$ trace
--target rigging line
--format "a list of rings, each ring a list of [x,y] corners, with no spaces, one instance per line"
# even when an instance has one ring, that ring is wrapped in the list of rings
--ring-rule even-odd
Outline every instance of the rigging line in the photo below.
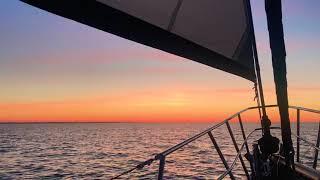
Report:
[[[260,104],[258,91],[257,84],[255,81],[254,85],[253,90],[254,88],[255,94],[254,100],[258,101],[257,102],[259,114],[260,120],[262,116],[261,114],[261,110],[260,107],[261,105]]]
[[[261,122],[262,116],[261,110],[260,106],[261,107],[259,95],[257,84],[257,82],[254,82],[254,86],[253,88],[255,92],[255,96],[254,100],[256,100],[258,106],[258,110],[261,126],[262,127],[263,127],[262,120]],[[263,136],[263,130],[261,131],[262,133]]]
[[[177,17],[179,11],[182,4],[183,0],[179,0],[177,3],[177,4],[171,16],[169,24],[167,30],[170,32],[172,29]]]
[[[110,180],[118,179],[120,177],[124,175],[128,174],[137,169],[139,170],[143,168],[143,167],[147,165],[150,166],[153,162],[153,161],[156,159],[152,158],[148,160],[143,162],[128,170],[121,173],[116,176],[112,177]]]
[[[257,87],[256,88],[257,102],[258,106],[262,106],[260,104],[260,100],[259,99]],[[262,117],[261,112],[261,108],[258,108],[259,116],[261,120]]]

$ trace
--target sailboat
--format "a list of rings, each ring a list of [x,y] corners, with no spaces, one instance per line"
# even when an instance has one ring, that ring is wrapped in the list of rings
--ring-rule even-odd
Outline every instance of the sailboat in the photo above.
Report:
[[[232,179],[236,179],[232,172],[236,162],[240,161],[246,179],[273,179],[277,178],[292,179],[320,179],[320,172],[316,170],[320,139],[320,125],[316,143],[311,143],[300,137],[300,111],[306,111],[320,114],[320,111],[288,105],[286,70],[286,54],[282,21],[282,7],[281,0],[265,0],[265,7],[267,18],[273,69],[277,98],[277,105],[265,105],[262,79],[260,73],[259,61],[256,44],[250,0],[160,0],[156,1],[144,0],[20,0],[26,3],[55,14],[121,37],[136,42],[224,71],[246,79],[254,84],[257,97],[257,106],[247,108],[236,113],[223,121],[168,149],[111,179],[117,179],[133,171],[141,169],[159,160],[158,179],[165,179],[165,171],[166,157],[203,136],[208,135],[213,145],[226,169],[224,173],[217,175],[218,179],[222,179],[228,176]],[[237,154],[232,164],[228,164],[212,132],[217,128],[224,125],[227,127]],[[258,110],[260,114],[261,126],[248,134],[245,133],[240,114],[250,110]],[[313,168],[300,164],[300,141],[306,141],[315,151]],[[289,115],[289,108],[297,110],[297,145],[294,150]],[[232,118],[238,118],[243,138],[242,146],[238,146],[229,122]],[[266,109],[270,107],[278,107],[280,113],[281,127],[272,127]],[[249,147],[248,140],[255,131],[261,131],[263,135]],[[273,130],[281,130],[281,140],[271,134]],[[246,166],[245,160],[247,160],[250,167]]]

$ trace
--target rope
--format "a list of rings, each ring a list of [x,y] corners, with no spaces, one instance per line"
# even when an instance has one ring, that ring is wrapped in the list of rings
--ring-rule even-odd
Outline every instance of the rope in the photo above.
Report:
[[[259,91],[258,93],[257,83],[255,81],[254,86],[252,89],[254,89],[255,95],[254,100],[253,98],[254,102],[256,100],[257,101],[257,105],[260,106],[260,104],[259,93],[258,95]],[[260,120],[262,118],[261,111],[261,110],[262,109],[258,108]]]
[[[145,166],[147,165],[150,166],[154,160],[153,158],[151,159],[150,159],[139,164],[135,166],[135,167],[123,172],[120,174],[111,178],[110,180],[118,179],[119,178],[124,175],[128,174],[137,169],[137,170],[141,170]]]

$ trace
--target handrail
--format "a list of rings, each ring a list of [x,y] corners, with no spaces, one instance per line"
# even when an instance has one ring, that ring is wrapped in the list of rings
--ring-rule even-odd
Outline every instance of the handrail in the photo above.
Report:
[[[316,145],[301,137],[293,133],[292,134],[292,135],[300,139],[310,146],[311,147],[319,151],[320,151],[320,148],[318,147],[316,147]]]
[[[245,144],[246,144],[253,133],[259,130],[262,130],[262,128],[257,128],[255,129],[248,134],[248,135],[242,144],[236,156],[229,169],[228,169],[222,174],[218,177],[218,180],[221,180],[222,179],[231,172],[235,165],[237,161],[240,157],[242,151],[245,146]],[[270,131],[272,129],[282,129],[279,127],[270,127]]]
[[[258,130],[260,130],[263,128],[257,128],[255,129],[248,134],[248,135],[242,144],[240,149],[239,150],[239,151],[236,156],[229,169],[228,169],[222,174],[218,177],[218,180],[220,180],[224,178],[226,176],[231,172],[240,156],[241,152],[242,152],[244,147],[245,147],[245,143],[247,143],[252,134]],[[306,143],[313,148],[318,150],[319,152],[320,150],[320,148],[315,145],[316,144],[311,143],[305,139],[296,135],[296,134],[293,133],[291,134],[305,142]],[[282,129],[279,127],[270,127],[270,131],[272,129]]]
[[[320,110],[316,110],[308,108],[301,107],[297,106],[289,106],[289,108],[295,109],[299,110],[298,109],[303,111],[310,112],[318,114],[320,114]]]
[[[315,113],[320,114],[320,110],[317,110],[303,107],[297,106],[289,106],[289,108],[293,109],[297,109],[298,111],[298,109],[303,111]],[[253,109],[262,108],[262,106],[255,106],[251,107],[246,108],[248,109]],[[278,105],[267,105],[264,107],[269,108],[274,107],[278,107]]]
[[[296,161],[299,162],[300,162],[300,140],[302,140],[314,148],[314,153],[313,168],[316,169],[317,167],[318,156],[320,141],[320,122],[319,120],[318,130],[318,134],[316,142],[316,144],[313,144],[309,142],[301,137],[300,136],[300,111],[304,111],[313,113],[320,114],[320,111],[318,110],[311,109],[302,107],[294,106],[289,106],[289,108],[296,109],[297,111],[297,130],[297,134],[295,135],[297,139],[297,146],[296,148],[297,152]]]
[[[240,114],[247,111],[252,109],[256,109],[260,107],[258,106],[254,106],[256,107],[249,107],[238,112],[232,115],[223,121],[217,124],[216,124],[209,128],[199,133],[184,141],[166,150],[161,153],[158,154],[155,159],[159,159],[160,156],[166,156],[181,148],[186,145],[203,136],[209,132],[221,126],[227,122],[238,116]],[[277,105],[273,105],[271,106],[275,106]]]
[[[263,128],[257,128],[255,129],[248,134],[248,135],[242,144],[240,149],[239,150],[239,151],[236,156],[229,169],[228,169],[222,174],[218,177],[218,180],[220,180],[224,178],[226,176],[231,172],[240,156],[241,152],[242,152],[244,147],[245,147],[245,143],[247,143],[252,134],[258,130],[260,130]],[[296,135],[296,134],[293,133],[291,134],[305,142],[306,143],[311,147],[318,150],[319,152],[320,150],[320,148],[315,145],[316,144],[311,143],[305,139]],[[272,129],[282,129],[279,127],[270,127],[270,131]]]
[[[142,169],[146,165],[150,165],[155,160],[160,160],[158,179],[162,179],[164,171],[165,163],[165,157],[187,145],[192,142],[207,134],[212,135],[211,132],[212,131],[225,124],[227,124],[228,129],[231,136],[232,136],[232,133],[228,126],[230,120],[238,116],[240,125],[242,125],[240,114],[245,112],[249,110],[261,108],[261,106],[252,106],[254,107],[249,107],[238,112],[225,119],[225,120],[195,135],[176,145],[158,154],[152,158],[146,161],[139,164],[135,167],[111,179],[115,179],[134,170],[138,169]],[[297,139],[297,151],[299,151],[300,139],[305,142],[311,146],[315,149],[315,159],[317,158],[318,151],[320,151],[319,145],[320,141],[320,121],[319,123],[319,127],[317,143],[316,145],[307,141],[300,136],[300,110],[303,111],[315,113],[320,114],[320,111],[302,107],[296,106],[289,106],[289,108],[297,110],[297,135],[292,133]],[[237,149],[237,154],[233,162],[230,167],[227,164],[226,171],[221,175],[220,175],[218,179],[222,179],[229,174],[232,180],[233,178],[232,171],[238,159],[240,159],[241,154],[244,147],[247,146],[247,142],[253,133],[259,130],[262,130],[262,128],[256,128],[247,135],[249,136],[245,136],[243,131],[243,138],[245,138],[240,148]],[[265,108],[277,107],[277,105],[266,105]],[[216,143],[215,149],[220,152],[220,150]],[[270,127],[270,129],[281,129],[278,127]],[[314,168],[316,167],[317,161],[315,160],[314,163]],[[297,162],[299,159],[299,155],[297,155]],[[246,168],[242,162],[245,172]],[[242,126],[241,130],[244,131]]]
[[[221,126],[225,123],[226,123],[226,119],[225,121],[219,123],[200,133],[180,143],[164,151],[163,152],[158,154],[159,155],[167,156],[168,155],[183,147],[188,144],[199,138],[203,136],[209,132]],[[157,157],[157,155],[155,159],[159,159]]]
[[[232,115],[223,121],[205,130],[178,144],[158,154],[159,157],[155,156],[157,157],[154,159],[159,159],[160,156],[166,156],[181,148],[186,145],[203,136],[209,132],[221,126],[227,122],[238,116],[240,114],[245,112],[249,110],[261,108],[261,106],[253,106],[242,110]],[[309,112],[319,113],[320,115],[320,111],[302,107],[294,106],[289,106],[289,108],[293,109],[297,109]],[[265,108],[277,107],[277,105],[266,105]]]

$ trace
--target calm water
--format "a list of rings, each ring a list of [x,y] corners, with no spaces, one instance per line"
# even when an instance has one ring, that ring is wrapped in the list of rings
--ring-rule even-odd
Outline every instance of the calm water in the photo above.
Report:
[[[53,124],[0,124],[0,179],[43,179],[47,178],[62,179],[107,179],[129,168],[133,167],[139,163],[172,146],[213,124],[138,124],[116,123],[55,123]],[[166,179],[214,179],[224,171],[224,167],[212,145],[208,137],[204,137],[167,157],[165,176]],[[235,152],[226,128],[223,126],[213,132],[229,164],[232,162]],[[128,176],[124,176],[125,179],[155,179],[157,175],[158,162],[154,162],[151,166],[147,166],[142,170],[133,172]],[[314,141],[317,133],[317,124],[302,124],[303,137],[308,139]],[[304,156],[302,158],[303,163],[310,164],[313,153],[313,150],[304,145],[302,148]],[[238,162],[234,172],[239,179],[245,177]],[[232,124],[237,139],[241,140],[241,135],[236,124]],[[245,125],[247,133],[259,125],[247,123]]]

